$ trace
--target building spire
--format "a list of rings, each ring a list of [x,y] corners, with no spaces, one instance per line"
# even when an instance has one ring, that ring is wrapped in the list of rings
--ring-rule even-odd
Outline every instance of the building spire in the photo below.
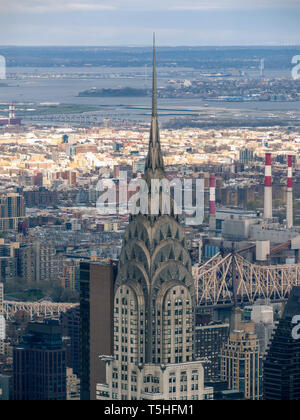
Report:
[[[157,117],[157,80],[156,61],[156,51],[155,32],[153,35],[153,77],[152,96],[152,117]]]
[[[145,169],[145,177],[148,183],[151,178],[155,178],[159,179],[164,178],[164,165],[160,145],[160,139],[158,122],[157,107],[157,83],[156,60],[156,56],[155,33],[153,36],[153,75],[152,98],[152,117],[150,133],[149,146],[148,155],[146,160]]]

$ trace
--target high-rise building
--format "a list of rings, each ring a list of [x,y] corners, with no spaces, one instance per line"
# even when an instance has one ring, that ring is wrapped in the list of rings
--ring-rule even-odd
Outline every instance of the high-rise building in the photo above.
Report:
[[[8,281],[13,280],[17,277],[17,258],[14,256],[7,255],[5,255],[0,256],[0,282],[4,283]],[[1,251],[1,245],[0,247],[0,253]]]
[[[27,237],[23,242],[19,243],[16,253],[17,257],[17,264],[18,276],[28,283],[35,282],[47,282],[58,280],[59,277],[60,267],[58,258],[56,254],[56,250],[53,244],[49,242],[41,242]]]
[[[13,193],[2,195],[0,197],[0,231],[3,231],[17,229],[19,222],[23,220],[25,216],[25,208],[24,199],[21,195]]]
[[[56,281],[58,278],[58,267],[55,246],[49,242],[45,242],[35,241],[34,246],[36,261],[36,282],[49,281]]]
[[[64,337],[70,337],[70,347],[69,358],[67,361],[67,367],[72,368],[74,374],[80,377],[80,309],[78,305],[61,314],[61,318],[62,332]]]
[[[250,400],[260,400],[262,393],[262,386],[261,382],[262,376],[262,360],[259,349],[259,341],[255,333],[255,324],[252,322],[236,322],[231,332],[228,340],[224,345],[221,351],[221,380],[227,382],[229,389],[240,391],[244,393],[244,398]]]
[[[7,401],[8,400],[10,399],[10,380],[11,380],[10,376],[0,374],[0,401],[3,400]]]
[[[58,321],[52,320],[45,320],[44,323],[30,323],[21,343],[13,351],[13,376],[14,400],[66,400],[66,358],[65,349],[63,349],[62,340],[61,328]]]
[[[300,287],[294,287],[292,290],[282,316],[277,325],[275,330],[263,362],[263,400],[300,400],[300,337],[298,331],[297,322],[299,325],[300,305]]]
[[[195,330],[195,357],[201,359],[205,359],[208,361],[203,364],[205,382],[207,383],[220,381],[220,358],[221,350],[224,344],[228,340],[229,332],[229,324],[218,321],[211,321],[207,323],[201,323],[201,325],[196,325]]]
[[[113,293],[115,273],[115,268],[113,264],[105,265],[97,263],[87,262],[80,263],[80,339],[81,337],[80,349],[81,371],[80,375],[81,385],[81,400],[96,400],[96,384],[105,380],[105,363],[100,360],[100,355],[112,354],[113,348]]]
[[[148,155],[146,159],[144,177],[148,187],[147,210],[140,209],[139,214],[132,216],[124,236],[114,293],[114,351],[102,359],[106,361],[106,381],[97,385],[97,399],[133,400],[148,399],[170,400],[211,398],[212,388],[204,389],[204,370],[201,362],[194,359],[194,312],[196,300],[196,294],[192,275],[190,255],[186,247],[185,231],[174,212],[174,204],[171,199],[170,212],[164,212],[160,187],[157,202],[157,215],[151,208],[151,189],[154,181],[162,181],[165,177],[164,164],[161,150],[157,111],[156,68],[155,45],[154,48],[152,116]]]

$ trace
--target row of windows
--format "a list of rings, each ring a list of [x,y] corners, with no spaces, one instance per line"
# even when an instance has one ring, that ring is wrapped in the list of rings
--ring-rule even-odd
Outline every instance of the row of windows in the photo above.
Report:
[[[196,384],[192,384],[190,389],[192,390],[190,391],[197,391],[199,389],[198,384],[197,382]],[[177,391],[177,388],[178,387],[174,386],[170,386],[169,389],[169,393],[176,393]],[[179,388],[181,393],[182,392],[187,392],[187,385],[180,385],[180,388],[179,387],[178,390]]]
[[[169,379],[169,383],[176,383],[177,379],[176,376],[170,376]],[[180,382],[187,382],[187,375],[181,375],[180,378]],[[198,380],[199,378],[198,374],[194,374],[191,376],[191,380],[194,381]]]

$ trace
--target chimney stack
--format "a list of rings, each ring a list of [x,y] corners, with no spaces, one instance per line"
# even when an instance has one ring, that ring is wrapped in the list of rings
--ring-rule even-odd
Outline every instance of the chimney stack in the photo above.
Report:
[[[9,108],[9,119],[11,119],[15,118],[15,107],[13,103],[10,103]]]
[[[216,187],[215,179],[215,175],[211,173],[210,178],[209,198],[209,226],[210,230],[216,230],[216,215],[215,196],[215,185]]]
[[[293,194],[292,165],[293,158],[290,154],[288,157],[288,164],[287,185],[287,227],[290,228],[293,226]]]
[[[266,153],[265,158],[265,174],[264,195],[264,218],[267,219],[271,219],[272,217],[272,180],[271,159],[271,153]]]

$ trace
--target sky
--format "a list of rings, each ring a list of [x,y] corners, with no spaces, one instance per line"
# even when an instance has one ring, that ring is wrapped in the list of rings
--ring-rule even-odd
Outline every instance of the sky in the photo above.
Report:
[[[132,46],[142,46],[151,45],[152,33],[156,31],[157,43],[162,46],[179,46],[266,45],[300,45],[300,0],[0,0],[0,45],[37,46],[117,46],[121,45]]]

